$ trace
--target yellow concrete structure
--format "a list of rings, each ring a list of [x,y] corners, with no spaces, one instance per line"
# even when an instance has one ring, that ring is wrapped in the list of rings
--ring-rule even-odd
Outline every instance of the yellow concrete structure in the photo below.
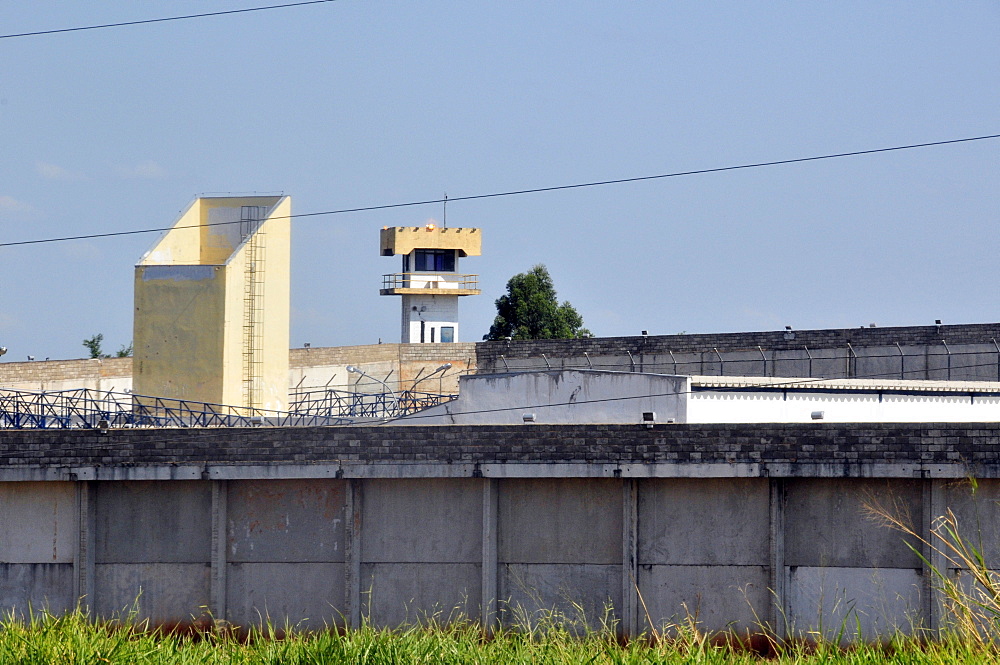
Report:
[[[459,257],[481,256],[481,228],[440,228],[430,223],[421,227],[384,227],[380,235],[380,252],[382,256],[402,255],[402,272],[384,275],[380,295],[402,295],[401,343],[458,342],[458,297],[481,294],[478,285],[478,275],[462,274],[458,272]]]
[[[290,198],[286,196],[248,196],[244,197],[200,197],[193,201],[172,226],[139,261],[135,268],[133,391],[137,394],[272,410],[287,410],[288,401],[290,281]]]
[[[456,250],[461,257],[481,256],[481,228],[440,228],[433,224],[418,227],[387,227],[382,229],[380,236],[381,254],[386,256],[411,254],[415,249],[435,249]]]

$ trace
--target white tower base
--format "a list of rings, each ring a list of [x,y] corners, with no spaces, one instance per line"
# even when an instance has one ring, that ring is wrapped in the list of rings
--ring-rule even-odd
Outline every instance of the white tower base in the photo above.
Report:
[[[428,343],[443,342],[447,343],[459,341],[458,307],[458,296],[450,295],[402,295],[402,320],[401,339],[403,343]]]

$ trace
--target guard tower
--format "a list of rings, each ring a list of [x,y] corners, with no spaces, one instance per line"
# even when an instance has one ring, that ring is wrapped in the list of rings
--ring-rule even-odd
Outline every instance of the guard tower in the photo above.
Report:
[[[288,398],[290,224],[291,204],[288,196],[250,196],[242,197],[199,197],[185,209],[172,227],[143,255],[135,269],[133,388],[136,394],[269,410],[287,410]]]
[[[458,297],[480,294],[477,275],[458,273],[459,257],[481,256],[481,228],[438,228],[433,222],[421,227],[384,227],[381,232],[381,256],[402,255],[402,272],[384,275],[380,295],[402,295],[401,343],[449,343],[459,341],[458,318]]]

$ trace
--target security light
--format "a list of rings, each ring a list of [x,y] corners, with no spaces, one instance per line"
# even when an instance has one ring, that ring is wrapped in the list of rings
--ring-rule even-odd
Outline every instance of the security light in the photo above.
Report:
[[[448,362],[440,366],[425,376],[414,381],[413,385],[411,386],[410,390],[414,390],[417,385],[421,382],[441,372],[445,372],[452,368],[452,363]]]
[[[535,422],[536,417],[534,413],[522,413],[522,419],[524,423],[531,423]]]

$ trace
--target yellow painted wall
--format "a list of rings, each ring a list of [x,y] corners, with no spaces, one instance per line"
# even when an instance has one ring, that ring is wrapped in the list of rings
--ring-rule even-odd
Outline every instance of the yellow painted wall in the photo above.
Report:
[[[290,301],[290,225],[291,203],[289,197],[282,197],[260,229],[264,234],[265,251],[264,310],[262,337],[262,392],[259,408],[279,410],[287,410]],[[243,286],[246,267],[246,248],[244,244],[238,246],[225,266],[228,284],[234,285],[226,293],[226,316],[225,353],[223,398],[226,404],[242,404],[244,375],[243,336],[244,294]],[[240,206],[253,204],[240,202]]]
[[[205,198],[199,199],[200,204],[198,222],[200,224],[199,237],[201,256],[200,261],[206,264],[224,263],[229,261],[240,244],[240,224],[220,224],[218,223],[239,220],[242,206],[265,206],[271,209],[282,197],[272,196],[270,197],[241,197]]]
[[[275,206],[264,227],[267,237],[267,278],[265,285],[264,349],[263,370],[264,375],[263,408],[285,410],[288,404],[288,384],[290,333],[290,297],[291,207],[290,197],[283,197]]]
[[[152,266],[137,266],[135,274],[135,300],[133,374],[133,390],[136,394],[217,403],[221,402],[222,393],[223,327],[212,323],[222,321],[225,306],[226,272],[222,266]]]
[[[290,295],[290,223],[291,205],[289,197],[217,197],[196,199],[180,216],[174,226],[141,259],[135,274],[134,363],[134,393],[244,407],[244,320],[247,242],[240,242],[239,224],[205,227],[215,221],[239,221],[241,206],[253,205],[269,207],[268,216],[259,228],[265,246],[263,315],[260,319],[262,342],[259,409],[287,410]]]
[[[385,256],[410,254],[414,249],[451,249],[458,250],[461,256],[481,256],[482,229],[474,228],[461,228],[389,227],[381,230],[380,237],[381,255]]]
[[[201,200],[197,198],[184,210],[172,226],[171,230],[160,237],[151,249],[146,252],[141,258],[138,265],[189,265],[201,263],[200,253],[199,230],[201,214],[200,210]]]

